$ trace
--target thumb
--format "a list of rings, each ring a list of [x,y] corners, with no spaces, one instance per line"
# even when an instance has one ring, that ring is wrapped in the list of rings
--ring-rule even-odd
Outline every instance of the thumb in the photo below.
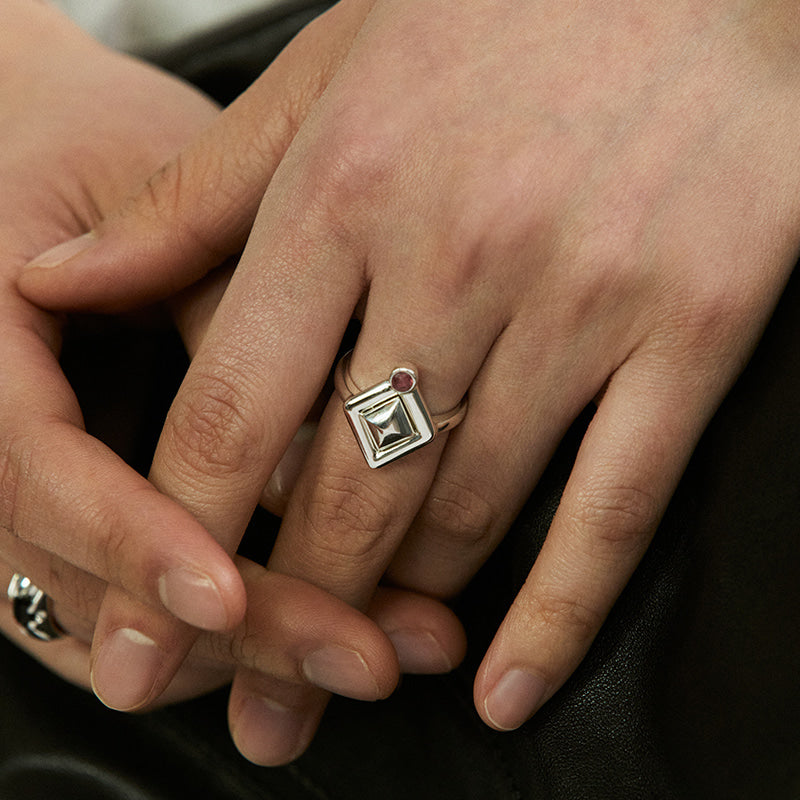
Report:
[[[49,310],[122,311],[162,299],[193,283],[243,248],[263,195],[276,168],[312,106],[342,62],[365,16],[367,3],[360,1],[335,7],[306,27],[285,49],[262,76],[189,145],[159,171],[134,196],[104,218],[97,228],[78,238],[60,244],[30,262],[19,277],[18,288],[27,299]]]

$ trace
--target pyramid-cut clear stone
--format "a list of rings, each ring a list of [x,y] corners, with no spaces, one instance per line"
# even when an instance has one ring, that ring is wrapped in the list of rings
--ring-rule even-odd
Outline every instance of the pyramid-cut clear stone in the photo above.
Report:
[[[409,418],[406,410],[400,398],[395,398],[378,407],[371,409],[364,413],[364,419],[378,449],[387,448],[411,437],[415,434],[415,430]]]

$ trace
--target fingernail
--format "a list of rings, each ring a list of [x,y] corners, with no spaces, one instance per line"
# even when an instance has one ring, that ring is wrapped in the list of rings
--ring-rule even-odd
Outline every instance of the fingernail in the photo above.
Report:
[[[232,726],[232,733],[235,744],[243,756],[253,763],[263,766],[276,766],[288,763],[298,757],[305,750],[306,743],[303,731],[306,720],[305,716],[269,698],[263,697],[251,696],[245,699]]]
[[[33,260],[28,266],[28,268],[52,268],[57,267],[74,257],[86,251],[98,241],[96,234],[92,231],[79,237],[60,244],[50,249]]]
[[[198,628],[215,631],[227,629],[228,623],[228,615],[217,586],[208,576],[185,567],[172,568],[161,576],[158,582],[159,596],[164,606],[176,617]]]
[[[303,423],[290,443],[278,465],[271,476],[266,488],[267,493],[272,496],[286,498],[290,494],[296,483],[311,446],[318,425],[311,423]]]
[[[335,646],[326,646],[307,655],[302,663],[302,670],[307,680],[319,687],[346,697],[362,700],[375,700],[382,696],[377,683],[362,656],[358,652]]]
[[[394,646],[399,661],[401,672],[409,674],[433,674],[450,672],[454,666],[436,638],[428,631],[423,631],[412,629],[400,629],[386,634]]]
[[[128,628],[122,628],[111,634],[103,644],[93,666],[91,676],[92,688],[99,699],[107,706],[115,710],[124,711],[134,710],[144,704],[149,698],[158,675],[162,660],[162,653],[153,640],[136,630]]]
[[[484,709],[487,717],[493,726],[501,730],[513,730],[523,724],[541,706],[546,690],[546,686],[543,680],[529,672],[518,669],[511,669],[500,678],[484,701]]]

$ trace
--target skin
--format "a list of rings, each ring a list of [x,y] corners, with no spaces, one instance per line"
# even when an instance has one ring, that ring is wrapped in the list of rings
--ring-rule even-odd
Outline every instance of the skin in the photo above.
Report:
[[[0,581],[6,584],[15,570],[27,575],[52,597],[59,622],[72,635],[50,644],[37,643],[18,629],[8,612],[0,615],[0,630],[52,670],[79,685],[90,687],[90,646],[103,599],[110,585],[127,592],[145,607],[164,609],[164,575],[181,568],[191,577],[190,590],[211,595],[212,603],[183,603],[184,617],[208,630],[196,638],[192,651],[157,702],[164,703],[192,697],[229,682],[237,672],[278,676],[289,686],[304,687],[308,664],[325,667],[331,653],[350,655],[364,671],[365,682],[349,687],[353,695],[370,700],[390,693],[400,671],[447,671],[464,656],[463,632],[453,614],[439,603],[415,594],[390,589],[378,594],[368,610],[372,620],[320,588],[229,555],[185,509],[162,494],[84,429],[79,406],[57,362],[64,317],[41,310],[18,293],[15,283],[24,265],[40,251],[89,230],[143,184],[148,176],[216,117],[219,110],[199,93],[156,70],[102,48],[45,3],[9,0],[0,15],[0,235],[0,355],[3,365],[0,395]],[[190,349],[200,340],[227,277],[220,272],[182,298],[179,317]],[[297,730],[294,739],[271,742],[277,760],[292,759],[314,732],[312,723],[273,704],[265,710]],[[240,698],[231,719],[247,731],[247,698]]]
[[[295,432],[317,400],[350,317],[363,307],[363,324],[352,361],[352,375],[361,387],[378,382],[399,362],[417,365],[429,407],[449,409],[469,392],[470,411],[461,426],[426,449],[375,473],[367,470],[335,398],[325,410],[309,457],[289,501],[269,569],[320,586],[356,608],[366,608],[380,578],[441,598],[462,588],[501,539],[571,421],[595,398],[598,404],[543,550],[485,657],[475,681],[475,705],[486,723],[501,731],[518,727],[547,701],[579,663],[648,544],[702,430],[751,354],[796,261],[800,231],[798,27],[793,3],[738,0],[594,3],[377,1],[345,0],[301,35],[295,48],[90,238],[37,259],[18,284],[26,297],[52,308],[116,309],[160,297],[196,280],[247,244],[165,424],[151,474],[156,486],[190,510],[229,551]],[[113,632],[137,629],[158,647],[128,659],[125,677],[142,687],[137,706],[160,695],[197,633],[112,588],[101,609],[93,650],[96,689],[116,691],[103,667],[115,661]],[[292,709],[313,727],[325,700],[310,689],[242,672],[233,684],[233,699],[259,696]],[[261,763],[275,763],[274,741],[297,733],[266,713],[237,732],[240,746]]]

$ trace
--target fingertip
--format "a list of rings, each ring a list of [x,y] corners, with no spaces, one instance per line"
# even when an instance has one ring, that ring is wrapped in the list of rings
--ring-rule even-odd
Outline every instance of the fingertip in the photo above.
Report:
[[[318,426],[318,423],[306,422],[301,425],[271,476],[262,494],[261,503],[264,507],[273,513],[282,516],[285,512],[289,497],[293,491],[307,457]]]
[[[98,296],[101,301],[113,290],[97,285],[98,273],[93,269],[94,259],[90,258],[88,266],[81,262],[100,243],[97,231],[91,231],[76,238],[61,243],[40,254],[24,266],[17,279],[17,287],[21,294],[29,300],[50,310],[66,310],[87,308]]]
[[[454,660],[448,650],[431,631],[405,628],[387,632],[388,637],[396,651],[401,672],[408,674],[444,674],[452,671],[460,659]]]
[[[332,644],[325,644],[306,655],[302,662],[301,668],[303,676],[314,686],[351,699],[366,701],[375,701],[387,697],[395,687],[398,675],[396,669],[389,674],[381,662],[379,670],[374,670],[365,656],[358,651]]]
[[[247,760],[259,766],[283,766],[295,760],[305,751],[313,735],[313,729],[309,731],[309,721],[306,714],[265,696],[248,695],[241,700],[235,712],[231,711],[230,722],[231,736],[238,751]]]
[[[547,690],[547,684],[540,676],[522,667],[512,667],[501,673],[498,679],[491,684],[485,694],[476,692],[475,702],[479,714],[488,725],[498,731],[509,731],[517,729],[538,711],[544,701]]]
[[[158,591],[159,597],[165,608],[177,618],[197,628],[210,631],[223,631],[232,629],[240,622],[244,615],[246,603],[243,596],[244,590],[238,575],[232,580],[226,580],[222,585],[207,574],[188,566],[178,566],[168,570],[158,579]]]
[[[110,709],[120,711],[134,711],[144,706],[154,693],[154,689],[165,655],[152,638],[133,628],[121,628],[114,631],[104,639],[91,664],[90,678],[92,690],[99,700]]]
[[[408,591],[381,587],[369,608],[369,615],[384,632],[394,647],[399,661],[400,671],[407,674],[442,674],[450,671],[460,664],[466,654],[467,646],[466,634],[461,623],[455,613],[443,603],[429,597]]]
[[[78,237],[56,245],[35,258],[24,267],[25,273],[37,270],[49,270],[58,268],[87,251],[97,243],[98,239],[96,232],[91,231]]]
[[[17,278],[17,288],[25,298],[50,311],[86,311],[98,313],[116,313],[138,308],[173,295],[201,277],[216,264],[193,251],[187,255],[177,250],[174,239],[148,226],[148,222],[133,218],[123,221],[118,214],[106,219],[99,228],[56,246],[36,257],[23,267]]]
[[[228,722],[233,742],[243,757],[260,766],[282,766],[295,760],[307,749],[314,736],[327,703],[328,694],[312,687],[286,682],[246,670],[238,671],[232,686],[228,709]]]

